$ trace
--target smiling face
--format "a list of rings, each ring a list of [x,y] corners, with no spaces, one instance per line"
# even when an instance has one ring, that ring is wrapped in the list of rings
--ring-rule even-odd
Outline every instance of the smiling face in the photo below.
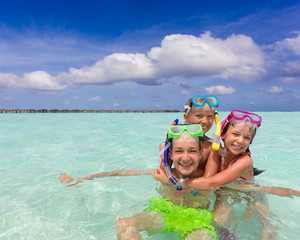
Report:
[[[233,125],[231,123],[226,132],[226,133],[222,134],[222,136],[223,140],[228,152],[234,155],[237,155],[243,152],[248,148],[250,144],[252,139],[253,131],[249,125],[245,124],[237,124]]]
[[[171,154],[171,158],[173,161],[177,173],[185,177],[191,177],[196,174],[197,168],[199,164],[201,157],[201,150],[199,142],[199,137],[193,137],[187,132],[183,132],[182,136],[173,138]]]
[[[204,104],[204,106],[202,107],[192,107],[192,108],[189,112],[184,114],[184,118],[187,123],[190,124],[200,124],[202,127],[204,134],[205,134],[210,130],[213,125],[214,121],[214,109],[209,106],[208,104]]]

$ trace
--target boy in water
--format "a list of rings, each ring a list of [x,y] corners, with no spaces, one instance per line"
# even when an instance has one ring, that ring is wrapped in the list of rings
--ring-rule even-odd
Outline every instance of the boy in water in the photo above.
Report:
[[[153,198],[149,200],[150,204],[146,211],[129,218],[125,218],[117,220],[117,234],[119,240],[135,240],[140,239],[140,231],[147,231],[148,233],[167,232],[176,232],[180,234],[182,238],[187,240],[198,239],[212,239],[216,237],[211,221],[213,221],[213,216],[210,212],[200,209],[207,208],[209,203],[207,199],[209,191],[203,196],[195,196],[189,191],[177,191],[171,184],[161,184],[160,194],[165,198]],[[200,125],[177,125],[169,128],[168,137],[170,144],[169,156],[176,168],[172,169],[172,173],[177,179],[180,176],[192,178],[202,176],[203,172],[198,166],[202,158],[202,151],[203,133]],[[156,178],[157,171],[154,170],[150,173]]]

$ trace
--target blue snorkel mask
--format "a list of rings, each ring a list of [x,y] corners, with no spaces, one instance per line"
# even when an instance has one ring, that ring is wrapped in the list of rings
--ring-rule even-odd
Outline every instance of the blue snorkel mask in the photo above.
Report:
[[[196,124],[192,125],[177,125],[178,121],[178,119],[176,119],[172,124],[168,131],[167,136],[165,143],[164,154],[164,165],[166,172],[167,175],[172,184],[176,187],[177,190],[183,190],[184,188],[184,183],[187,179],[180,178],[179,182],[173,175],[172,175],[169,162],[170,139],[175,137],[179,137],[186,131],[192,136],[196,136],[203,137],[203,133],[201,125]]]

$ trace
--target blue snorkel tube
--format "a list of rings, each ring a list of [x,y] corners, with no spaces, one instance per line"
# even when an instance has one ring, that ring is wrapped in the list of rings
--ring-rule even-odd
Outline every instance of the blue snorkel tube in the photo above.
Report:
[[[170,143],[167,135],[165,143],[164,154],[164,165],[166,172],[167,175],[172,184],[176,187],[177,190],[183,190],[183,187],[181,183],[177,181],[177,179],[172,175],[169,162],[169,151]],[[171,125],[171,126],[179,124],[178,123],[178,119],[176,119]]]

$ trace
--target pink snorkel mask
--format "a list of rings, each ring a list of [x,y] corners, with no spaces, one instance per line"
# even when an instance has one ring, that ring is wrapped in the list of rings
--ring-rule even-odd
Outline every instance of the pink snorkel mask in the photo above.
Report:
[[[247,120],[252,124],[254,124],[256,128],[260,127],[262,120],[262,119],[259,115],[252,113],[244,111],[234,110],[233,109],[229,115],[228,115],[226,119],[222,121],[221,125],[221,129],[223,130],[225,126],[230,120],[243,121],[247,121]]]

